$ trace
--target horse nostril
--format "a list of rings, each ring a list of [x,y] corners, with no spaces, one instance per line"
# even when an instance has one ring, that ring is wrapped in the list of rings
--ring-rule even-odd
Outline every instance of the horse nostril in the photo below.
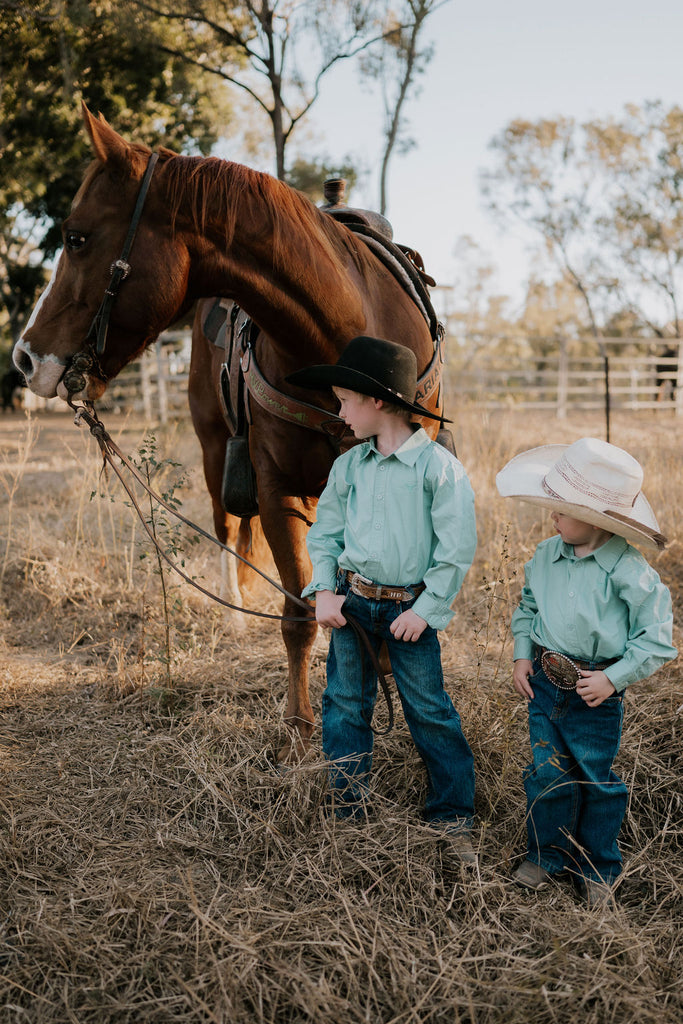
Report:
[[[16,367],[24,376],[28,380],[30,379],[33,373],[33,362],[30,355],[18,346],[16,346],[13,355],[13,361]]]

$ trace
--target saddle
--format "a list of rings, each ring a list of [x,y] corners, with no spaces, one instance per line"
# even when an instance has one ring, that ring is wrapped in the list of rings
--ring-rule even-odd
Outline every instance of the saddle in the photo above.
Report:
[[[227,443],[222,490],[223,506],[228,513],[246,517],[258,514],[258,500],[254,471],[249,457],[248,436],[251,419],[249,400],[250,396],[275,416],[328,435],[336,456],[356,442],[341,419],[330,411],[301,401],[274,388],[259,369],[254,350],[254,342],[260,328],[231,299],[216,299],[205,316],[202,326],[206,338],[225,354],[220,379],[220,393],[224,416],[233,434]],[[320,209],[358,235],[394,276],[419,308],[429,328],[434,344],[434,356],[418,383],[416,401],[424,402],[435,388],[440,386],[444,330],[434,312],[426,286],[435,284],[433,278],[426,274],[421,256],[415,250],[392,243],[393,231],[389,222],[379,214],[345,206],[342,201],[345,183],[339,178],[325,182],[326,203]],[[451,432],[442,427],[437,440],[455,455],[455,448]]]

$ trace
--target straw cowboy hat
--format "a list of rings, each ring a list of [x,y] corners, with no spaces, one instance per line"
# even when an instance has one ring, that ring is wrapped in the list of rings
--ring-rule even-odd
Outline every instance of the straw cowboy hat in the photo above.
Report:
[[[505,497],[512,497],[564,514],[623,537],[629,541],[663,549],[666,542],[660,531],[655,515],[641,491],[644,471],[636,459],[620,448],[596,438],[583,438],[570,445],[555,444],[538,447],[522,453],[510,460],[496,476],[498,491]]]
[[[414,401],[417,388],[417,365],[414,353],[406,347],[386,340],[367,336],[357,336],[350,341],[335,364],[314,365],[295,372],[287,376],[287,381],[303,388],[318,390],[336,386],[382,400],[409,410],[417,415],[450,422],[437,414],[431,412]]]

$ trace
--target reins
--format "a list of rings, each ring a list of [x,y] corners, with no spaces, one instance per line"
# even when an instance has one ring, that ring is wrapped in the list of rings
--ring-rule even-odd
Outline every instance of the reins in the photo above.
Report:
[[[69,398],[68,403],[75,413],[75,422],[78,427],[84,420],[99,445],[105,465],[111,467],[127,494],[156,550],[172,569],[187,582],[206,596],[232,610],[258,617],[288,621],[310,621],[313,616],[310,604],[291,593],[234,549],[223,543],[203,528],[186,517],[149,486],[136,466],[121,450],[113,440],[92,406],[76,406]],[[151,498],[172,515],[200,535],[245,564],[291,601],[309,613],[305,616],[292,617],[257,611],[232,604],[198,584],[177,565],[160,546],[144,516],[134,493],[114,460],[113,456],[117,457]]]
[[[176,574],[209,599],[229,609],[256,617],[291,622],[314,622],[314,615],[310,604],[287,590],[238,552],[218,539],[182,514],[149,485],[133,462],[125,455],[113,440],[91,404],[76,406],[69,396],[68,403],[76,415],[74,421],[78,427],[84,421],[99,445],[105,467],[111,468],[128,496],[149,538],[158,554]],[[250,568],[292,602],[307,612],[306,616],[285,616],[242,607],[229,602],[200,585],[185,572],[168,554],[161,546],[143,513],[134,492],[115,461],[114,456],[121,462],[147,494],[170,514],[200,535]],[[389,722],[385,729],[377,731],[362,713],[366,723],[376,735],[386,735],[394,726],[394,713],[390,690],[377,655],[370,642],[364,628],[344,610],[344,615],[358,642],[363,676],[362,691],[364,690],[364,661],[361,650],[364,646],[370,658],[388,707]]]

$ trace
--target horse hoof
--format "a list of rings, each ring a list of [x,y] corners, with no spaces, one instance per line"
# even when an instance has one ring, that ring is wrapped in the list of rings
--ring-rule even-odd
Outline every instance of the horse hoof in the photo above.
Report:
[[[297,736],[288,740],[286,744],[278,751],[276,761],[278,771],[283,774],[291,768],[301,762],[312,749],[312,742],[300,736]]]

